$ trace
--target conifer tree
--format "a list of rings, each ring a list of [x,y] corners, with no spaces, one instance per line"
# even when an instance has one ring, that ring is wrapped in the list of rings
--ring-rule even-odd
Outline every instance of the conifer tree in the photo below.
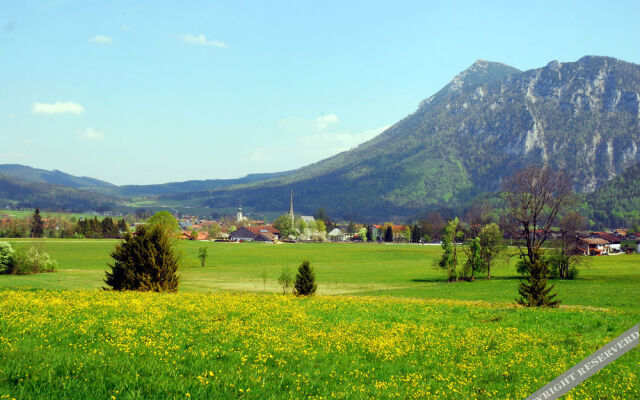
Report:
[[[305,259],[300,266],[299,266],[294,285],[294,294],[298,296],[312,296],[316,292],[317,286],[315,279],[315,273],[308,260]]]
[[[392,242],[393,240],[393,231],[391,226],[388,226],[385,232],[384,237],[384,241],[387,242]]]
[[[168,233],[162,226],[150,227],[142,226],[134,233],[126,233],[122,242],[116,246],[111,255],[115,262],[108,265],[112,271],[106,273],[105,283],[113,290],[126,290],[168,292],[177,292],[179,280],[177,272],[179,264]]]
[[[40,238],[43,236],[44,228],[42,220],[40,213],[39,208],[36,208],[32,218],[31,235],[32,238]]]
[[[521,305],[532,307],[558,307],[560,303],[556,298],[556,294],[552,292],[555,285],[547,286],[549,273],[548,268],[548,261],[539,256],[532,263],[527,258],[523,261],[528,264],[526,280],[523,280],[520,284],[518,290],[521,297],[515,300]]]

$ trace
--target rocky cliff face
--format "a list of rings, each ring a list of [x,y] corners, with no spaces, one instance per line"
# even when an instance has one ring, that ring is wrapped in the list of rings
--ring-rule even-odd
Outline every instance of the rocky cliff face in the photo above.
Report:
[[[586,192],[594,190],[640,159],[640,66],[611,58],[590,56],[571,63],[552,62],[544,67],[523,72],[500,63],[478,61],[457,76],[440,91],[422,102],[416,111],[375,138],[353,149],[276,179],[217,192],[207,202],[213,206],[241,196],[243,204],[259,206],[267,196],[283,199],[269,204],[285,207],[289,187],[302,194],[299,201],[309,212],[323,206],[335,215],[346,214],[385,218],[422,212],[431,207],[459,204],[479,193],[498,189],[503,178],[528,164],[545,164],[565,171],[573,180],[576,190]]]

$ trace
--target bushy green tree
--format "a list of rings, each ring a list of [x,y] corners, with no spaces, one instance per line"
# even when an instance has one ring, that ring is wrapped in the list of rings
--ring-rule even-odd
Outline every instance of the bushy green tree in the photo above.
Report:
[[[470,241],[468,245],[465,250],[467,257],[463,271],[462,275],[463,279],[468,280],[475,281],[475,274],[483,269],[483,261],[481,257],[481,250],[480,239],[477,237]]]
[[[201,263],[201,267],[204,267],[208,256],[208,251],[206,246],[201,246],[198,250],[198,258],[200,259]]]
[[[504,248],[502,232],[497,224],[491,223],[482,227],[479,234],[479,243],[481,248],[481,252],[480,256],[482,260],[483,267],[487,272],[487,279],[491,279],[491,267],[494,260]]]
[[[179,227],[178,223],[176,219],[170,212],[166,211],[160,211],[152,216],[147,223],[150,227],[154,227],[158,226],[160,227],[169,233],[174,233],[179,231]]]
[[[19,249],[15,254],[15,258],[13,270],[8,273],[22,275],[56,271],[58,263],[50,257],[41,247],[36,245],[25,249],[26,248]]]
[[[281,271],[278,279],[278,283],[279,283],[283,290],[283,295],[285,295],[292,281],[292,277],[290,269],[287,267],[283,267]]]
[[[442,242],[441,246],[444,251],[438,264],[440,268],[446,270],[448,277],[448,281],[451,282],[458,280],[457,271],[457,266],[458,262],[456,241],[459,236],[459,221],[457,217],[447,223],[442,233]]]
[[[179,277],[177,273],[179,265],[178,259],[167,231],[161,224],[152,227],[140,226],[135,234],[127,233],[121,243],[117,245],[111,255],[115,263],[108,265],[112,271],[106,273],[105,283],[113,290],[128,290],[166,292],[174,292],[178,291]]]
[[[0,274],[6,274],[11,273],[14,267],[15,261],[15,252],[10,243],[6,242],[0,242]]]
[[[359,239],[360,237],[363,242],[367,242],[367,228],[365,227],[359,229],[358,233]]]
[[[326,233],[327,230],[325,222],[322,220],[318,219],[317,221],[316,219],[316,226],[319,233]]]
[[[314,270],[311,266],[309,261],[305,259],[300,266],[299,266],[294,285],[294,294],[298,296],[312,296],[316,292],[317,286],[315,278],[315,274]]]
[[[282,214],[274,221],[273,225],[280,233],[280,238],[286,238],[290,235],[295,235],[295,231],[291,221],[291,217],[287,214]]]

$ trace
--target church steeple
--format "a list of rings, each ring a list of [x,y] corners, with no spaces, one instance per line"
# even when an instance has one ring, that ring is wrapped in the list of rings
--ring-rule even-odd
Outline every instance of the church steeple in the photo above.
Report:
[[[243,219],[241,204],[239,201],[238,205],[237,218],[237,222],[241,222]]]
[[[294,219],[293,200],[293,193],[291,188],[290,195],[290,207],[289,214],[291,219],[292,229],[294,225]]]

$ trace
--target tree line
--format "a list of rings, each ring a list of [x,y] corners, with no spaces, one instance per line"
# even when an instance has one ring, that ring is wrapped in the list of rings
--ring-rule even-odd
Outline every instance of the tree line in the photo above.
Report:
[[[0,227],[0,237],[11,238],[40,238],[44,237],[53,238],[88,238],[97,239],[108,238],[117,239],[122,238],[124,233],[128,231],[129,224],[122,218],[116,220],[111,217],[106,217],[100,220],[96,217],[90,218],[81,218],[51,217],[46,220],[42,218],[39,208],[36,208],[31,217],[22,219],[14,218],[4,221]]]

